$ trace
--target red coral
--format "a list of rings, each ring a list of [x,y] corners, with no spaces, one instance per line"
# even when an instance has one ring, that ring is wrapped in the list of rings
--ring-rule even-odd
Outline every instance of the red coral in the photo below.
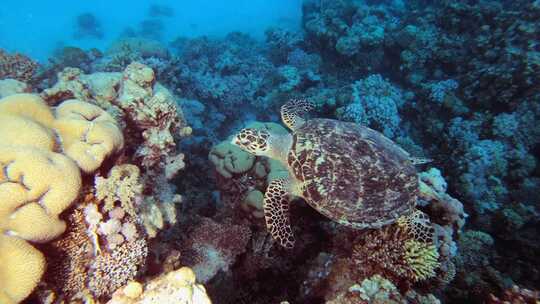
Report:
[[[0,49],[0,79],[10,78],[18,80],[24,82],[29,82],[32,78],[38,66],[38,64],[26,56],[18,53],[11,55]]]

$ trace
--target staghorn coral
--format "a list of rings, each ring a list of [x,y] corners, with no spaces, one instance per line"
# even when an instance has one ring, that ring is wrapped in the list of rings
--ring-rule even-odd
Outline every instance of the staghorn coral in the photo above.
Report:
[[[172,304],[211,304],[211,301],[203,285],[196,283],[196,276],[193,270],[187,267],[183,267],[179,269],[169,272],[144,284],[137,282],[131,282],[114,293],[112,299],[106,304],[151,304],[155,303]]]
[[[18,53],[11,55],[0,49],[0,79],[10,78],[18,80],[23,82],[27,82],[31,81],[38,66],[38,64],[28,57],[24,55]]]
[[[415,240],[407,240],[404,245],[405,251],[404,258],[406,263],[413,273],[413,280],[420,281],[428,279],[435,276],[435,269],[439,267],[438,258],[439,258],[439,254],[435,245]]]
[[[398,111],[405,103],[405,99],[400,89],[396,87],[386,80],[379,74],[375,74],[355,82],[351,87],[352,91],[352,101],[349,105],[337,109],[337,115],[345,120],[363,124],[382,132],[387,137],[394,138],[398,129],[401,120]]]

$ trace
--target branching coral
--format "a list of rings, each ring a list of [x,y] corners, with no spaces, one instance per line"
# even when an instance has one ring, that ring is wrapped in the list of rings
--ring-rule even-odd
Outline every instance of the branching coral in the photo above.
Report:
[[[380,131],[389,137],[394,137],[399,125],[400,121],[398,110],[404,103],[404,98],[401,91],[390,83],[382,78],[378,73],[356,82],[352,86],[352,100],[351,104],[338,109],[337,114],[344,119],[367,125],[368,126]]]

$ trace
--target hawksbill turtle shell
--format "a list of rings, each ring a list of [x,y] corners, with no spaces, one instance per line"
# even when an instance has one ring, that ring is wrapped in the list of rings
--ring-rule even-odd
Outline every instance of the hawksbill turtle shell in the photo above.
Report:
[[[341,224],[356,228],[377,228],[394,222],[401,216],[410,214],[414,209],[418,193],[418,180],[415,168],[408,153],[382,134],[371,129],[357,124],[328,119],[310,119],[294,131],[292,147],[288,154],[287,160],[292,172],[300,184],[303,198],[314,208],[327,217]]]

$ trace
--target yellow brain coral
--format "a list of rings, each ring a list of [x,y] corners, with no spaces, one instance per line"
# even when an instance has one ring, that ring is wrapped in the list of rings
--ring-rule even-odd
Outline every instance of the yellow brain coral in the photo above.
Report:
[[[57,108],[57,118],[48,106],[40,97],[30,94],[17,94],[0,99],[0,303],[18,303],[27,297],[40,280],[45,268],[45,261],[43,255],[26,241],[39,242],[47,242],[57,237],[65,231],[66,225],[59,217],[60,213],[70,205],[78,196],[82,183],[79,167],[88,173],[97,168],[106,156],[114,152],[122,146],[123,142],[122,134],[110,116],[95,106],[77,101],[65,102]],[[67,156],[58,152],[63,151]]]
[[[28,147],[4,145],[0,145],[0,201],[0,259],[0,293],[4,293],[15,303],[24,299],[30,293],[41,277],[44,267],[44,260],[41,253],[22,240],[41,242],[48,241],[60,235],[65,229],[65,223],[57,217],[77,196],[82,183],[79,171],[75,163],[68,158],[60,154],[44,150]]]
[[[84,172],[90,173],[96,170],[101,164],[106,157],[116,152],[122,148],[124,143],[122,133],[112,116],[97,106],[84,102],[76,100],[67,100],[58,106],[55,112],[57,118],[54,123],[54,127],[61,137],[64,153],[73,159]]]
[[[41,253],[26,242],[20,239],[6,236],[0,234],[0,303],[5,304],[17,303],[25,299],[38,283],[45,270],[45,259]]]

